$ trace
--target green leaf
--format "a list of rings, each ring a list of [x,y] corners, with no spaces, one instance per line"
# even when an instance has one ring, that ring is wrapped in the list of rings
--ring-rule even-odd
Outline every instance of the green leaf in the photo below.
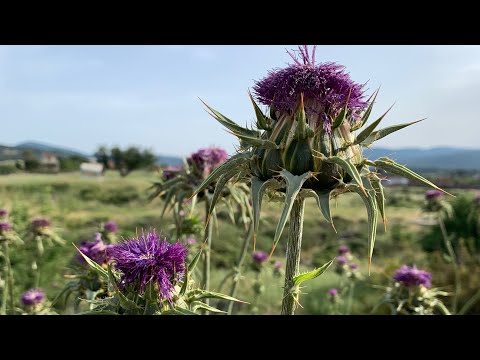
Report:
[[[324,157],[322,154],[322,160],[323,160],[329,163],[333,163],[339,166],[350,175],[353,179],[360,187],[363,191],[363,184],[359,173],[356,167],[351,163],[349,159],[344,159],[340,157],[336,156],[328,157],[330,158]]]
[[[90,267],[102,277],[106,280],[108,280],[108,274],[106,270],[104,269],[99,265],[88,257],[75,246],[76,245],[72,243],[73,245],[85,260]]]
[[[402,129],[406,127],[417,123],[426,119],[422,119],[408,123],[399,124],[384,128],[374,132],[365,139],[361,144],[363,146],[368,146],[374,142],[382,138],[387,136],[392,133]]]
[[[245,128],[242,127],[219,112],[213,109],[200,99],[205,106],[211,111],[210,115],[216,119],[220,123],[231,131],[235,133],[236,136],[241,135],[255,137],[260,135],[260,132],[258,131]]]
[[[186,271],[185,269],[185,274],[183,280],[182,286],[179,293],[179,296],[183,296],[186,292],[188,285],[190,277],[190,274],[187,267]]]
[[[318,206],[322,213],[325,219],[331,224],[334,231],[337,232],[332,219],[330,209],[330,196],[331,192],[325,192],[323,193],[319,191],[315,191],[310,189],[303,189],[302,192],[307,197],[314,197],[316,201]]]
[[[206,298],[219,299],[238,302],[248,304],[250,303],[235,298],[227,295],[210,291],[198,289],[193,291],[192,290],[192,295],[188,299],[191,303],[191,301],[195,301]]]
[[[292,174],[286,170],[282,170],[279,175],[286,180],[286,192],[284,205],[282,211],[276,230],[274,238],[273,246],[271,251],[270,256],[271,257],[279,241],[286,223],[289,216],[295,200],[301,189],[304,182],[308,179],[313,176],[313,172],[308,172],[302,175],[298,176]]]
[[[304,273],[296,276],[293,278],[294,284],[294,286],[298,286],[304,282],[305,281],[313,279],[323,274],[333,263],[335,259],[335,258],[318,268],[317,268],[309,272]]]
[[[263,113],[254,100],[250,92],[249,91],[249,96],[253,105],[257,119],[257,127],[266,130],[271,130],[271,128],[267,122],[267,119]]]
[[[371,124],[366,128],[359,134],[357,136],[353,144],[356,145],[361,143],[369,137],[387,114],[391,109],[394,106],[392,105],[382,116]]]
[[[239,170],[237,169],[233,169],[228,172],[222,175],[218,180],[215,187],[214,193],[211,200],[210,201],[210,205],[208,210],[207,217],[206,226],[210,220],[211,215],[222,193],[223,189],[230,179],[234,177],[235,175],[239,174]]]
[[[202,253],[202,249],[199,250],[199,251],[192,260],[188,266],[188,272],[191,273],[193,272],[200,258]]]
[[[166,311],[161,312],[161,315],[200,315],[188,309],[187,309],[179,307],[174,307],[176,308],[166,310]]]
[[[386,157],[381,157],[373,162],[374,166],[381,169],[394,174],[398,175],[414,180],[418,181],[424,184],[440,191],[444,193],[454,197],[455,196],[442,189],[437,186],[420,175],[416,173],[404,166],[399,164],[392,160]]]
[[[261,208],[263,196],[265,192],[269,186],[275,189],[279,187],[280,185],[278,181],[274,179],[270,179],[266,181],[263,181],[256,177],[251,177],[251,192],[253,212],[253,225],[254,243],[253,247],[255,251],[256,242],[256,238],[259,226]]]
[[[202,302],[198,301],[194,301],[190,306],[195,311],[198,309],[202,309],[215,313],[221,313],[225,314],[228,312],[223,311],[208,305]]]
[[[341,126],[344,121],[345,120],[348,109],[348,105],[351,93],[351,89],[350,88],[349,94],[346,101],[345,105],[335,119],[332,124],[332,129],[335,129]]]
[[[374,104],[378,94],[379,90],[378,88],[374,94],[371,95],[374,96],[372,101],[364,114],[362,118],[360,127],[361,127],[367,122],[372,110]]]
[[[108,275],[109,283],[112,283],[114,286],[116,291],[116,295],[118,296],[120,304],[122,307],[128,310],[137,310],[142,309],[135,302],[129,299],[122,293],[118,287],[115,276],[112,271],[110,264],[108,267]]]
[[[233,156],[221,165],[213,170],[209,176],[202,183],[202,184],[197,187],[191,197],[191,198],[207,187],[211,183],[217,180],[221,176],[226,173],[235,168],[239,169],[238,171],[239,173],[242,166],[248,166],[249,164],[251,154],[248,152],[240,153]]]
[[[372,187],[372,189],[368,189],[366,193],[360,189],[357,185],[351,184],[346,185],[348,190],[353,191],[359,194],[363,201],[367,209],[368,221],[368,256],[369,260],[368,265],[369,276],[370,274],[371,264],[372,260],[374,245],[376,237],[377,226],[378,218],[378,210],[377,206],[374,191]]]
[[[259,137],[248,136],[246,135],[240,134],[233,132],[231,132],[231,133],[251,146],[261,147],[267,149],[277,149],[279,148],[277,144],[276,143],[272,141],[267,139],[263,139]]]
[[[383,187],[381,183],[381,180],[377,175],[373,174],[370,179],[371,184],[375,192],[375,196],[377,205],[384,224],[385,229],[386,231],[387,218],[386,220],[385,209],[385,196]]]

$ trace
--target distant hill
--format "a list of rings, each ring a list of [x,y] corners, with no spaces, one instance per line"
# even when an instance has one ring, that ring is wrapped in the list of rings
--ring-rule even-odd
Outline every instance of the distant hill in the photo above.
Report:
[[[45,152],[54,153],[58,156],[62,156],[66,157],[70,156],[89,157],[90,155],[83,153],[79,151],[63,147],[32,141],[27,141],[29,142],[24,142],[15,146],[14,148],[21,151],[30,150],[36,153],[41,153]]]
[[[157,156],[157,158],[156,162],[158,165],[175,166],[181,166],[183,163],[183,159],[180,157],[171,156],[167,156],[159,155],[161,156]]]
[[[428,149],[413,148],[393,149],[379,148],[365,149],[364,154],[370,159],[375,159],[379,157],[386,156],[401,164],[413,169],[432,170],[480,170],[480,149],[468,149],[445,147],[439,147]]]

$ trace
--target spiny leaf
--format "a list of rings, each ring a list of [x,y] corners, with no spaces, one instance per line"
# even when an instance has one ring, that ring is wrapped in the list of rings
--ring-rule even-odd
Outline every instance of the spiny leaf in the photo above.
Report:
[[[383,119],[391,109],[394,105],[392,105],[382,116],[371,124],[366,128],[359,134],[357,136],[353,144],[356,145],[361,143],[368,138]]]
[[[349,94],[346,101],[345,105],[335,119],[332,124],[332,129],[335,129],[341,126],[346,117],[346,116],[348,109],[348,105],[352,89],[350,89]]]
[[[183,296],[186,292],[188,285],[188,283],[190,278],[190,274],[187,266],[187,270],[186,268],[185,273],[181,289],[180,288],[179,296]]]
[[[257,119],[257,127],[258,127],[265,130],[269,130],[271,129],[268,123],[267,124],[267,119],[263,113],[254,100],[249,90],[249,96],[253,105]]]
[[[353,184],[350,184],[346,186],[348,190],[353,191],[359,194],[363,201],[367,209],[368,221],[368,255],[369,259],[368,264],[368,271],[370,276],[371,265],[374,245],[376,237],[377,226],[378,218],[378,210],[376,202],[375,195],[373,190],[368,190],[368,195],[361,191],[359,187]]]
[[[166,310],[166,311],[161,312],[161,315],[200,315],[188,309],[187,309],[179,307],[174,307],[176,308]]]
[[[135,302],[127,298],[120,290],[116,282],[116,279],[111,269],[111,266],[108,266],[108,274],[109,282],[114,284],[115,289],[122,307],[128,310],[137,310],[142,309]]]
[[[243,301],[227,295],[210,291],[198,289],[193,291],[193,296],[188,300],[191,301],[195,301],[206,298],[221,299],[225,300],[238,302],[248,304],[248,302]]]
[[[377,89],[373,96],[373,99],[363,116],[362,118],[360,127],[362,127],[367,121],[370,115],[374,104],[378,94],[379,90],[380,89]]]
[[[225,162],[218,167],[213,170],[210,174],[195,190],[190,198],[191,198],[207,187],[211,183],[217,180],[221,176],[232,169],[241,167],[249,164],[250,159],[249,158],[251,154],[248,152],[244,153],[240,153],[233,156]]]
[[[318,206],[322,213],[325,219],[331,224],[334,231],[337,232],[332,219],[330,209],[330,192],[323,193],[319,191],[315,191],[310,189],[303,189],[302,192],[305,196],[310,197],[314,197],[316,201]]]
[[[108,280],[108,274],[106,270],[104,269],[99,265],[88,257],[75,246],[76,245],[72,243],[73,245],[85,260],[90,267],[94,270],[102,277],[106,280]]]
[[[328,158],[323,156],[323,153],[322,156],[322,160],[327,161],[325,162],[333,163],[339,166],[350,175],[353,179],[358,185],[363,192],[365,192],[361,178],[359,173],[356,167],[351,163],[349,159],[344,159],[340,157],[336,156],[333,156]]]
[[[253,246],[254,252],[256,247],[256,238],[259,226],[262,201],[263,196],[265,191],[269,186],[273,186],[275,188],[279,188],[279,182],[274,179],[270,179],[266,181],[263,181],[256,177],[252,177],[251,182],[251,192],[253,212],[253,227],[254,241]]]
[[[236,132],[232,132],[230,133],[247,143],[251,146],[261,147],[267,149],[277,149],[279,148],[276,143],[267,139],[263,139],[259,137],[256,137],[240,134]]]
[[[385,231],[386,231],[387,225],[387,221],[385,213],[385,196],[383,187],[381,183],[381,179],[376,175],[374,174],[370,177],[370,181],[375,193],[376,202],[381,216],[384,224]]]
[[[374,142],[382,138],[387,136],[392,133],[402,129],[408,126],[415,124],[424,120],[426,119],[422,119],[408,123],[399,124],[384,128],[374,132],[364,140],[361,144],[363,146],[368,146]]]
[[[207,226],[210,220],[211,215],[217,203],[217,202],[221,195],[224,187],[230,179],[234,177],[239,172],[238,169],[233,169],[228,172],[224,174],[219,178],[215,187],[214,193],[210,201],[210,205],[208,210],[206,223],[205,227]]]
[[[237,134],[240,134],[254,137],[259,135],[260,133],[258,131],[245,128],[242,127],[219,112],[215,110],[209,106],[202,100],[200,99],[205,106],[211,111],[210,115],[216,119],[218,121],[224,126],[233,132]]]
[[[215,313],[221,313],[225,314],[228,312],[223,311],[208,305],[202,302],[198,301],[194,301],[190,306],[195,311],[198,309],[202,309]]]
[[[285,170],[280,171],[280,176],[286,180],[286,193],[284,205],[282,211],[276,230],[272,249],[270,253],[270,257],[272,256],[275,249],[281,236],[286,223],[289,216],[295,200],[302,187],[303,183],[309,178],[313,175],[311,171],[299,176],[296,176]]]
[[[391,159],[386,157],[382,157],[372,162],[374,166],[378,168],[382,169],[393,174],[399,175],[410,179],[418,181],[437,190],[454,197],[455,196],[442,189],[437,186],[420,175],[416,173],[404,166],[397,163]]]
[[[313,279],[319,276],[325,272],[333,263],[335,259],[335,258],[318,268],[313,270],[296,276],[293,278],[294,284],[294,286],[298,286],[301,284],[305,281]]]
[[[192,260],[188,266],[188,272],[191,273],[193,272],[199,260],[202,253],[202,249],[199,250],[199,251]]]

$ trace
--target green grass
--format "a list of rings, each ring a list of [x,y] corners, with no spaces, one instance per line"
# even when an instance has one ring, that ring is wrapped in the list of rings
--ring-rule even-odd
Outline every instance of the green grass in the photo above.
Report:
[[[112,219],[120,225],[120,237],[133,236],[137,229],[155,227],[166,235],[173,234],[171,215],[167,213],[164,219],[160,218],[162,203],[158,198],[149,203],[147,190],[157,174],[137,171],[122,179],[116,172],[108,172],[104,178],[86,178],[77,173],[50,175],[16,174],[0,176],[0,208],[5,208],[11,212],[11,219],[20,233],[25,232],[25,224],[34,217],[41,216],[50,218],[61,235],[67,241],[65,245],[47,249],[41,267],[41,286],[45,288],[50,298],[54,297],[69,280],[64,277],[75,253],[72,243],[77,244],[82,240],[91,239],[100,222]],[[417,223],[422,216],[421,208],[425,188],[386,188],[388,231],[383,231],[383,224],[379,224],[371,277],[363,280],[357,287],[354,313],[368,313],[382,295],[380,291],[372,288],[375,283],[387,283],[395,268],[404,263],[415,264],[428,267],[432,260],[421,250],[417,235],[426,229]],[[332,213],[338,233],[325,221],[313,200],[309,199],[306,207],[301,266],[303,270],[310,270],[325,263],[334,257],[338,246],[345,243],[351,247],[360,264],[361,271],[365,276],[367,263],[367,214],[361,199],[355,194],[347,194],[340,197],[332,207]],[[244,234],[244,229],[231,223],[220,211],[218,226],[213,239],[212,258],[214,266],[212,284],[214,290],[218,290],[219,284],[231,268],[239,250]],[[330,270],[321,277],[305,284],[300,302],[303,307],[298,313],[320,314],[329,312],[326,293],[328,289],[339,285],[340,277]],[[254,305],[242,305],[236,308],[236,313],[251,313],[255,306],[260,314],[278,314],[281,301],[283,280],[267,271],[260,276],[266,288]],[[259,250],[270,251],[275,230],[282,204],[264,202],[257,246]],[[16,271],[16,294],[23,292],[31,283],[28,266],[24,259],[32,257],[21,248],[12,257]],[[254,297],[252,288],[253,272],[249,270],[245,272],[238,294],[239,299],[251,302]],[[274,256],[274,260],[283,260],[286,238],[284,234]],[[438,286],[451,287],[450,277],[437,276],[443,280]],[[230,283],[226,282],[222,291],[228,292]],[[436,267],[437,271],[445,272],[448,267]]]

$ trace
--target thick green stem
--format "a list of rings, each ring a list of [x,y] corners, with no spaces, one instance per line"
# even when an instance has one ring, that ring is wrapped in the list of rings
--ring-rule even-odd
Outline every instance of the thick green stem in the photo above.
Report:
[[[204,261],[203,274],[204,286],[205,290],[210,290],[210,263],[211,247],[213,231],[213,219],[211,219],[206,226],[205,232],[206,242],[205,247],[203,252],[204,254]],[[207,218],[208,220],[209,201],[205,201],[206,207],[206,212],[205,214],[207,222]],[[208,298],[204,301],[209,306],[210,302]]]
[[[465,304],[457,314],[458,315],[465,315],[476,302],[480,300],[480,290],[478,290]]]
[[[250,241],[253,235],[253,222],[250,222],[249,228],[242,245],[241,251],[235,265],[235,267],[230,295],[231,297],[235,297],[240,279],[243,264],[247,251]],[[233,310],[234,302],[230,300],[228,307],[227,313],[231,316]]]
[[[458,299],[461,289],[461,283],[459,267],[458,265],[456,256],[451,242],[446,230],[446,228],[440,213],[438,216],[438,222],[442,233],[443,241],[444,239],[444,244],[450,257],[452,262],[452,266],[455,278],[455,288],[453,302],[452,307],[454,315],[457,313]]]
[[[282,303],[281,315],[294,315],[294,313],[298,303],[299,289],[294,286],[293,278],[299,274],[301,247],[305,202],[304,198],[297,198],[294,202],[290,215],[287,247],[286,254],[286,265],[284,289],[284,293]]]

